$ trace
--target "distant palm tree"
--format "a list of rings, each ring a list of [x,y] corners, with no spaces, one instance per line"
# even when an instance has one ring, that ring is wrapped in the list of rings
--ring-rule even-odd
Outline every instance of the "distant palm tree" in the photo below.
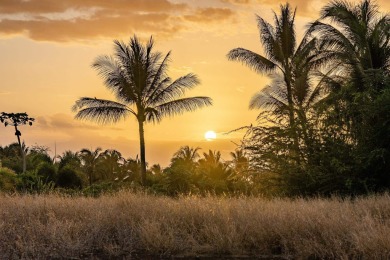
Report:
[[[62,155],[57,155],[57,159],[58,157],[60,161],[59,160],[58,168],[59,170],[67,166],[71,167],[73,169],[79,169],[80,167],[81,161],[80,163],[79,153],[77,152],[72,152],[71,150],[67,150],[62,153]]]
[[[101,153],[102,149],[99,147],[94,150],[87,149],[85,148],[80,151],[79,155],[84,169],[88,175],[89,183],[89,185],[92,185],[93,181],[94,176],[95,178],[96,167],[100,161],[101,157]]]
[[[200,157],[198,151],[201,149],[198,147],[194,148],[187,146],[183,146],[174,154],[172,159],[172,163],[179,160],[185,163],[195,163],[196,159],[197,159]]]
[[[87,119],[94,120],[100,123],[114,123],[131,115],[135,116],[138,122],[140,142],[141,172],[142,185],[146,185],[146,167],[145,150],[144,127],[144,122],[160,122],[164,116],[171,116],[183,113],[185,111],[193,111],[204,106],[212,105],[212,100],[208,97],[201,97],[182,98],[186,91],[194,87],[200,83],[195,74],[188,74],[173,81],[167,75],[168,64],[170,52],[163,57],[160,52],[153,52],[153,42],[152,36],[145,46],[141,44],[135,35],[126,46],[124,42],[115,41],[115,57],[104,56],[98,57],[93,65],[104,79],[106,87],[114,93],[118,102],[114,101],[101,99],[84,97],[77,100],[73,108],[77,112],[76,119]]]
[[[234,150],[236,151],[230,153],[230,154],[232,158],[232,163],[234,168],[237,173],[242,174],[246,174],[249,168],[249,160],[246,156],[243,150],[239,149]]]
[[[121,167],[125,164],[125,160],[122,156],[120,152],[114,149],[108,149],[103,152],[102,152],[100,156],[102,161],[101,164],[102,168],[101,171],[103,175],[104,178],[109,178],[113,179],[118,176],[116,175],[120,175]]]

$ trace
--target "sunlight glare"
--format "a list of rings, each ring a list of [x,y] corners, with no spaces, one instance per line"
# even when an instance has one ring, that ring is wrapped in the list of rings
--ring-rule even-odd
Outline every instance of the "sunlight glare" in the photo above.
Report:
[[[216,139],[216,133],[213,131],[207,131],[204,136],[206,137],[204,138],[208,141],[211,141],[215,139]]]

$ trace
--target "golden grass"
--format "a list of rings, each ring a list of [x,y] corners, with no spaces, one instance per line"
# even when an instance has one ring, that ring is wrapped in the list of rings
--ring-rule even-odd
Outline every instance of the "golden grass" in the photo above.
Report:
[[[374,196],[352,200],[326,199],[279,199],[269,200],[254,198],[183,197],[178,199],[121,192],[115,195],[96,198],[76,197],[72,198],[55,195],[29,196],[0,196],[0,258],[8,259],[21,258],[87,258],[95,256],[104,258],[158,256],[244,256],[253,257],[276,256],[290,258],[328,258],[349,259],[354,258],[385,259],[390,257],[390,195]]]

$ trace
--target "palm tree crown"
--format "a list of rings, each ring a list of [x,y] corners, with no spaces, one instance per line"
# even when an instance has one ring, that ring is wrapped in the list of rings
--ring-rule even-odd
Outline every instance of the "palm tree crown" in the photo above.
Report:
[[[323,8],[321,14],[321,19],[330,19],[336,26],[321,21],[317,21],[312,24],[310,30],[312,32],[317,32],[320,36],[322,48],[333,54],[333,61],[335,61],[343,67],[344,73],[353,78],[355,84],[361,86],[366,75],[371,70],[390,70],[390,15],[379,15],[378,7],[369,0],[364,0],[357,6],[345,1],[338,0],[332,2]]]
[[[198,85],[199,81],[196,75],[192,74],[188,74],[173,81],[167,74],[168,64],[170,56],[170,51],[164,56],[159,52],[153,52],[154,43],[152,37],[148,41],[145,46],[141,44],[137,37],[135,36],[130,39],[129,45],[119,41],[115,41],[115,54],[113,57],[107,56],[99,56],[93,64],[93,66],[102,77],[107,88],[110,89],[115,96],[117,101],[85,97],[79,98],[73,107],[74,111],[77,111],[76,119],[88,119],[96,121],[100,123],[114,123],[131,115],[135,116],[139,124],[140,147],[142,170],[142,181],[145,185],[146,171],[144,132],[144,122],[160,122],[163,117],[176,115],[188,111],[193,111],[199,108],[213,104],[209,97],[200,96],[187,98],[183,97],[186,91]]]
[[[296,10],[292,10],[289,4],[280,6],[280,15],[274,14],[274,26],[269,23],[262,18],[257,16],[260,37],[265,55],[258,54],[249,50],[242,48],[238,48],[231,50],[228,54],[228,59],[240,61],[256,71],[260,73],[267,73],[272,76],[273,82],[267,86],[253,97],[250,103],[250,108],[267,108],[274,110],[275,114],[280,115],[287,114],[291,128],[295,125],[295,106],[301,107],[310,106],[319,95],[319,88],[312,88],[311,83],[315,70],[319,66],[329,57],[324,53],[320,53],[317,48],[317,42],[315,38],[310,38],[310,34],[306,34],[301,42],[297,45],[294,23]]]

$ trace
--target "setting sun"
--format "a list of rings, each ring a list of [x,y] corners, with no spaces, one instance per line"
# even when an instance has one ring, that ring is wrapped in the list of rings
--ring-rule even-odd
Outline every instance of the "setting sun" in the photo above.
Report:
[[[215,139],[216,139],[216,133],[213,131],[207,131],[204,136],[206,137],[204,138],[208,141],[211,141]]]

